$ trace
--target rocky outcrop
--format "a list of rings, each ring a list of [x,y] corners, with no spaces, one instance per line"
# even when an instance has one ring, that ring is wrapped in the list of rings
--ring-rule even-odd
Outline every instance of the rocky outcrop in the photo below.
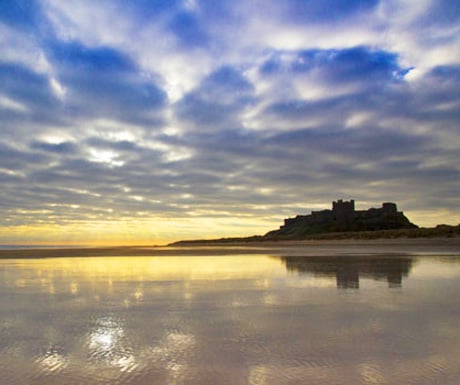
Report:
[[[299,239],[314,234],[337,232],[368,231],[417,228],[403,213],[397,210],[397,204],[389,202],[383,203],[381,208],[371,208],[367,210],[355,210],[355,204],[354,200],[348,201],[338,200],[337,202],[333,202],[331,210],[314,211],[309,215],[299,215],[293,218],[284,219],[284,224],[277,230],[272,231],[264,235],[264,239]]]

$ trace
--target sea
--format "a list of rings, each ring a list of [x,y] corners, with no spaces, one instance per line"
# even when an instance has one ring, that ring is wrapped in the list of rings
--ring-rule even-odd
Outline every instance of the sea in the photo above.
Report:
[[[458,385],[460,381],[460,250],[445,252],[368,252],[349,254],[311,253],[291,255],[289,247],[275,252],[245,253],[243,248],[224,254],[210,250],[204,255],[192,255],[125,257],[0,259],[0,385],[205,385],[370,384]]]
[[[52,249],[73,248],[81,248],[85,246],[74,244],[76,245],[67,245],[69,244],[64,245],[36,244],[0,244],[0,250],[11,250],[32,249]]]

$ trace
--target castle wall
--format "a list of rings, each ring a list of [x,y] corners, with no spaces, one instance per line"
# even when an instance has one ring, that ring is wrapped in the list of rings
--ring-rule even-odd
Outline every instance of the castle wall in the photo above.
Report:
[[[355,200],[346,201],[339,200],[332,202],[332,210],[312,211],[310,215],[299,215],[294,218],[285,219],[283,224],[278,231],[280,235],[282,234],[291,236],[319,232],[346,231],[357,231],[386,229],[407,228],[416,227],[406,218],[402,212],[398,212],[396,204],[391,202],[384,202],[381,208],[371,208],[367,210],[355,210]]]
[[[289,226],[306,225],[311,225],[322,224],[327,223],[333,220],[332,211],[330,210],[323,210],[321,211],[314,211],[309,215],[300,215],[293,218],[289,218],[284,220],[284,224],[281,228]]]

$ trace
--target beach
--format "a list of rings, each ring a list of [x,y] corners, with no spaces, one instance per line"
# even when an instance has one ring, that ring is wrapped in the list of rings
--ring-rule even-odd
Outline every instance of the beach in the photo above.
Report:
[[[460,289],[460,251],[458,239],[398,239],[363,241],[350,240],[259,243],[185,247],[126,247],[2,250],[0,261],[0,371],[2,384],[14,385],[107,384],[142,385],[212,385],[287,385],[307,383],[344,384],[380,384],[457,385],[460,380],[458,319],[459,307],[455,299]]]
[[[38,248],[8,249],[0,250],[0,258],[54,258],[87,257],[120,256],[210,256],[244,254],[268,254],[276,256],[282,255],[297,256],[315,256],[358,255],[362,254],[373,255],[432,255],[436,254],[453,255],[460,253],[460,237],[448,238],[383,239],[367,240],[323,240],[256,242],[222,243],[194,242],[193,246],[136,246],[61,248]]]

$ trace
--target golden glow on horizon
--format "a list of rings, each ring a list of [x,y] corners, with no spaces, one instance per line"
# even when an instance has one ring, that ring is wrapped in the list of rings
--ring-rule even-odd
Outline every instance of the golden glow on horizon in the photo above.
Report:
[[[457,225],[460,224],[460,211],[440,210],[425,210],[423,211],[418,211],[404,212],[412,222],[422,227],[433,227],[439,224]]]
[[[250,217],[226,218],[211,218],[202,215],[189,218],[160,218],[156,219],[128,218],[111,221],[88,221],[79,223],[59,224],[41,224],[0,227],[0,244],[63,245],[95,245],[99,246],[136,245],[164,245],[175,241],[187,239],[204,239],[208,238],[248,236],[262,234],[277,227],[277,220],[266,222]]]
[[[190,239],[210,239],[224,237],[241,237],[264,234],[269,231],[277,228],[282,222],[282,216],[263,216],[263,221],[258,217],[250,215],[232,217],[230,212],[225,217],[207,216],[205,212],[189,212],[190,217],[180,218],[161,218],[147,219],[143,217],[135,218],[121,218],[117,220],[89,220],[82,222],[59,224],[49,224],[44,220],[34,225],[6,226],[0,227],[0,244],[45,245],[85,245],[92,246],[145,245],[165,245],[174,241]],[[460,221],[460,211],[454,212],[446,210],[440,211],[405,211],[406,216],[414,223],[422,227],[433,227],[439,224],[457,225]],[[299,212],[303,211],[299,207]]]

